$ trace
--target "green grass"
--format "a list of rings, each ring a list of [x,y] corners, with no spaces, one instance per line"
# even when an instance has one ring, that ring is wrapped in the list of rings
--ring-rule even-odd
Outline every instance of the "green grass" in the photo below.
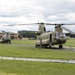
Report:
[[[36,40],[30,40],[24,39],[26,40],[13,40],[12,43],[19,44],[23,44],[34,45],[35,47]],[[65,44],[64,45],[64,46],[75,47],[75,38],[69,38],[69,40],[67,40]]]
[[[36,41],[37,40],[31,40],[26,39],[22,40],[12,40],[12,43],[15,44],[24,44],[31,45],[35,45]]]
[[[75,64],[58,63],[53,63],[37,62],[30,62],[22,61],[18,61],[12,60],[14,61],[10,60],[1,60],[0,58],[0,75],[75,75]],[[62,50],[58,49],[50,49],[38,48],[32,47],[20,46],[22,44],[31,46],[31,45],[34,46],[36,41],[34,40],[12,40],[12,44],[0,44],[0,56],[16,57],[20,57],[31,58],[41,58],[56,59],[60,59],[73,60],[71,59],[75,60],[75,52],[71,51],[68,51],[61,49]],[[66,46],[68,46],[75,47],[75,39],[71,39],[70,41],[69,39],[65,45]],[[13,45],[15,44],[20,44],[20,45]]]
[[[71,51],[62,50],[56,49],[55,50],[51,49],[35,48],[33,47],[19,46],[11,44],[0,44],[0,56],[7,56],[11,57],[9,56],[14,57],[20,57],[33,58],[42,58],[55,59],[64,59],[68,60],[72,59],[75,60],[75,52]]]
[[[65,44],[65,46],[74,47],[75,47],[75,38],[71,38],[68,40],[67,41]]]
[[[9,74],[7,75],[11,74],[9,75],[13,74],[18,75],[75,75],[75,65],[74,64],[70,64],[58,63],[52,63],[38,62],[32,62],[18,61],[14,61],[10,60],[12,61],[6,60],[0,60],[0,72],[3,72]]]
[[[10,73],[0,72],[0,75],[18,75],[16,74]]]

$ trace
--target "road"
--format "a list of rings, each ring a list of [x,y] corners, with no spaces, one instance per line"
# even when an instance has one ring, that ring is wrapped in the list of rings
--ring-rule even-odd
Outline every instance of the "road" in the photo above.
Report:
[[[49,62],[60,63],[64,63],[75,64],[75,60],[62,60],[50,59],[45,59],[33,58],[23,58],[13,57],[9,57],[3,56],[5,57],[1,56],[0,55],[0,59],[7,60],[15,60],[22,61],[26,61],[39,62]]]

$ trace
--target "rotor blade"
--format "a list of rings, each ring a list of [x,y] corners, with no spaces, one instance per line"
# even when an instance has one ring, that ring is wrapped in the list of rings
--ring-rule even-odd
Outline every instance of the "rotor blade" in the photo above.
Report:
[[[4,25],[2,26],[18,26],[29,25],[34,25],[39,23],[31,23],[29,24],[16,24]]]
[[[2,25],[5,26],[16,26],[14,25]]]
[[[54,23],[56,24],[50,23],[44,23],[47,25],[75,25],[75,23],[68,24],[66,23],[67,24],[63,23]]]
[[[71,34],[75,34],[75,32],[72,31],[65,27],[62,27],[63,29],[71,33]]]
[[[28,24],[15,24],[18,25],[34,25],[39,23],[30,23]]]
[[[44,23],[47,25],[54,25],[56,24],[48,23]]]
[[[61,25],[59,26],[64,25],[75,25],[74,23],[72,24],[67,24],[59,23],[61,24],[57,23],[50,23],[38,22],[39,23],[34,23],[22,24],[15,24],[3,25],[4,26],[17,26],[30,25],[37,25],[35,24],[40,25],[38,24],[45,25],[43,24],[48,25]]]
[[[70,24],[66,23],[62,23],[62,25],[75,25],[75,23],[68,23]]]
[[[57,24],[59,23],[53,23],[55,24],[51,23],[46,23],[46,25],[63,25],[63,23]]]

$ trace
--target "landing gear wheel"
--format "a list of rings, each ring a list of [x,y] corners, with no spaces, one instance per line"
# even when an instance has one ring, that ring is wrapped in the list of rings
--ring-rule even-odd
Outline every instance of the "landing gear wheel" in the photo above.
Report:
[[[60,45],[59,44],[59,48],[62,48],[64,46]]]
[[[47,45],[45,45],[44,48],[47,48]]]
[[[52,44],[51,42],[49,45],[49,48],[51,48]]]
[[[37,48],[37,45],[34,46]]]
[[[51,45],[49,45],[49,48],[51,48]]]

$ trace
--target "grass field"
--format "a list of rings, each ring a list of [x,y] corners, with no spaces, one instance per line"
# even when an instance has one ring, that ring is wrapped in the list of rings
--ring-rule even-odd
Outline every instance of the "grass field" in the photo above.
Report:
[[[75,75],[75,65],[74,64],[70,64],[56,63],[51,63],[37,62],[32,62],[18,61],[14,61],[10,60],[12,61],[6,60],[0,60],[0,72],[3,73],[1,72],[6,73],[8,74],[6,75],[11,74],[15,75],[13,74],[18,75]]]
[[[21,46],[10,44],[1,44],[0,47],[0,56],[8,56],[9,58],[9,56],[13,57],[11,56],[16,57],[21,57],[34,58],[43,58],[56,59],[64,59],[68,60],[71,59],[75,60],[75,52],[71,51],[61,50],[57,49],[53,50],[55,49],[47,49],[39,48],[31,47]]]
[[[36,41],[37,40],[32,40],[25,39],[21,40],[12,40],[13,45],[14,43],[17,44],[26,44],[31,45],[35,45]]]
[[[0,58],[0,75],[75,75],[75,64],[71,64],[59,63],[53,63],[37,62],[31,62],[21,61],[17,61],[13,60],[15,61],[9,60],[1,60]],[[71,59],[75,60],[75,52],[71,51],[64,50],[62,49],[63,50],[57,49],[47,49],[39,48],[24,46],[25,45],[34,46],[36,41],[34,40],[12,40],[12,44],[0,44],[0,56],[16,57],[35,58],[41,58],[56,59],[62,59],[71,60]],[[63,44],[66,46],[75,47],[75,39],[71,39],[69,40],[68,40],[66,44]],[[15,45],[18,44],[20,45]]]
[[[67,41],[65,44],[67,46],[71,47],[75,47],[75,38],[71,38],[68,40]]]
[[[27,40],[13,40],[12,43],[19,44],[26,44],[31,45],[35,45],[36,41],[37,40],[29,40],[25,39]],[[64,46],[75,47],[75,38],[69,38],[69,40],[67,40],[67,41],[64,45]]]

